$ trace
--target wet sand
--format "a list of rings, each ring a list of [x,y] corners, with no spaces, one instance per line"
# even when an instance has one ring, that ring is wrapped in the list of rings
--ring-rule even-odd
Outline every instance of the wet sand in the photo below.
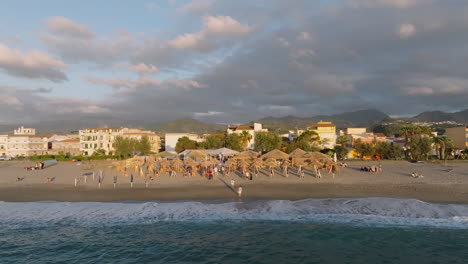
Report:
[[[116,188],[113,187],[113,176],[118,174],[110,161],[93,162],[93,166],[78,163],[64,162],[48,164],[44,170],[34,171],[27,171],[22,168],[35,164],[31,162],[13,162],[0,162],[0,200],[17,202],[50,200],[59,201],[102,201],[161,200],[165,201],[184,200],[232,199],[238,197],[228,184],[232,178],[236,181],[236,186],[243,185],[243,198],[262,199],[280,199],[293,200],[310,198],[375,197],[412,198],[430,202],[453,203],[468,203],[468,162],[453,162],[446,165],[435,163],[411,163],[404,161],[361,162],[349,162],[349,168],[344,168],[333,178],[331,174],[322,171],[322,179],[315,178],[308,169],[305,179],[300,179],[293,168],[288,178],[282,175],[279,169],[272,179],[263,173],[252,181],[243,179],[238,175],[220,176],[210,181],[201,177],[185,178],[181,175],[171,178],[164,173],[161,177],[149,182],[146,188],[145,179],[134,173],[134,186],[130,189],[130,179],[119,174]],[[374,174],[358,170],[363,166],[377,165],[382,164],[383,172]],[[104,180],[100,188],[98,188],[97,174],[103,170]],[[425,178],[413,178],[409,176],[413,171],[424,174]],[[83,174],[93,172],[96,176],[94,180],[89,175],[85,184]],[[54,178],[53,183],[47,183],[47,177]],[[77,187],[73,186],[76,177],[79,181]],[[16,183],[16,177],[25,178]]]

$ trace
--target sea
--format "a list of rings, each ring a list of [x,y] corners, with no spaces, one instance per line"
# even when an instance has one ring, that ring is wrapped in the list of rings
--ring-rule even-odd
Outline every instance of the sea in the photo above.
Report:
[[[412,199],[374,198],[341,198],[337,199],[310,199],[294,201],[282,200],[223,200],[163,202],[157,201],[108,203],[104,202],[56,202],[52,201],[15,203],[9,202],[0,202],[0,263],[468,263],[468,204],[435,204]]]

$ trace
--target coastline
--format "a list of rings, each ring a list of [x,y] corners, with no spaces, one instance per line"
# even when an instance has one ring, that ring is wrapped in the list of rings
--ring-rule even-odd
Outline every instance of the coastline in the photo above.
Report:
[[[217,185],[173,185],[144,187],[135,185],[133,189],[128,186],[118,186],[115,190],[112,185],[104,186],[100,189],[85,187],[73,187],[61,185],[49,185],[45,186],[28,186],[4,187],[0,188],[0,201],[13,202],[53,201],[66,202],[112,202],[135,201],[169,201],[229,199],[238,200],[233,190],[225,186]],[[242,198],[247,199],[292,200],[299,200],[311,198],[325,199],[330,198],[352,198],[381,197],[407,199],[415,199],[427,202],[438,203],[447,203],[468,204],[468,185],[432,184],[391,185],[373,184],[333,184],[329,183],[275,184],[243,184],[244,192]]]

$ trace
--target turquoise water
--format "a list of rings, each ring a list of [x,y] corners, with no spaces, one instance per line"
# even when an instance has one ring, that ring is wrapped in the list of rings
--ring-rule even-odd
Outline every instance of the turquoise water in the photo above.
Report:
[[[69,203],[47,202],[25,203],[0,203],[0,263],[228,263],[468,263],[468,205],[431,204],[415,200],[405,200],[381,198],[361,199],[311,199],[300,201],[225,201],[160,203],[156,202],[134,203]]]

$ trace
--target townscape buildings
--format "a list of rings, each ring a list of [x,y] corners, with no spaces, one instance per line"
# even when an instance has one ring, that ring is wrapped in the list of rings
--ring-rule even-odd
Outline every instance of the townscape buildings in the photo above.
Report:
[[[99,150],[108,155],[115,153],[114,142],[117,136],[139,140],[144,136],[148,137],[151,147],[151,153],[160,152],[163,141],[165,151],[175,153],[176,144],[180,138],[186,137],[199,143],[204,141],[208,135],[200,135],[192,133],[168,133],[162,138],[152,131],[132,128],[118,127],[106,127],[88,128],[79,130],[77,134],[57,135],[36,135],[36,129],[21,126],[10,134],[0,135],[0,156],[18,157],[22,156],[67,154],[72,156],[79,155],[89,156]],[[384,142],[404,146],[405,142],[404,138],[388,137],[381,133],[368,132],[366,128],[352,127],[337,132],[336,126],[331,122],[320,121],[314,124],[308,125],[305,130],[300,129],[292,130],[282,136],[285,141],[292,141],[303,133],[308,130],[316,132],[320,139],[318,143],[321,148],[333,148],[337,143],[337,138],[341,136],[347,137],[348,146],[353,147],[358,140],[363,143]],[[225,136],[235,133],[241,135],[248,134],[250,139],[246,145],[245,149],[255,149],[255,135],[259,132],[269,132],[259,122],[252,125],[227,125]],[[468,148],[468,126],[446,128],[445,135],[451,139],[455,149],[463,149]],[[350,151],[349,157],[352,158],[354,152]]]

